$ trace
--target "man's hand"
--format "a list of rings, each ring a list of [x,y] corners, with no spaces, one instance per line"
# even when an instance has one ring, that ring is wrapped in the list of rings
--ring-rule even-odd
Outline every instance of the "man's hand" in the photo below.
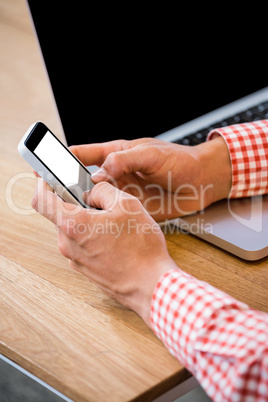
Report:
[[[228,149],[223,138],[219,137],[197,146],[191,147],[174,144],[154,139],[147,138],[130,141],[119,140],[101,144],[93,144],[70,147],[71,151],[86,165],[97,165],[102,167],[92,176],[92,181],[96,183],[103,181],[110,182],[116,187],[137,197],[152,217],[157,221],[162,221],[201,210],[214,202],[227,197],[231,186],[231,167]]]
[[[90,206],[101,209],[87,209],[67,203],[61,200],[42,179],[38,179],[38,184],[32,202],[33,208],[56,225],[58,236],[58,246],[63,255],[69,259],[72,267],[86,276],[95,283],[107,294],[122,304],[137,312],[150,327],[150,307],[154,289],[161,275],[170,269],[177,268],[168,253],[164,236],[156,222],[151,218],[137,198],[123,192],[106,182],[98,183],[86,196],[85,200]]]

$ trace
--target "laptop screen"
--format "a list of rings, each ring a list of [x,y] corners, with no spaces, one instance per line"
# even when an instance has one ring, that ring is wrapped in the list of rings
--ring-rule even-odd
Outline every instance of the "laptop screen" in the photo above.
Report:
[[[194,35],[191,34],[191,26],[182,29],[178,20],[163,21],[159,19],[154,19],[150,13],[142,10],[121,9],[121,15],[114,8],[95,11],[90,6],[88,11],[71,2],[63,2],[64,7],[54,7],[51,0],[42,1],[28,0],[31,13],[68,145],[95,142],[100,142],[123,138],[128,139],[143,137],[153,137],[234,100],[267,86],[267,75],[264,62],[256,75],[256,60],[252,57],[244,57],[243,50],[233,42],[230,50],[223,38],[215,41],[215,36],[212,30],[207,34],[201,31]]]

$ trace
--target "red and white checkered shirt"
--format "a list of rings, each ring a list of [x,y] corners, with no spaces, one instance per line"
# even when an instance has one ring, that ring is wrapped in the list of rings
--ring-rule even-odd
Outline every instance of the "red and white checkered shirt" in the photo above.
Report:
[[[268,190],[268,120],[263,120],[250,123],[240,124],[214,130],[209,133],[208,138],[209,139],[216,134],[222,135],[226,142],[229,149],[232,167],[232,186],[229,198],[253,196],[259,194],[266,194]]]
[[[192,372],[210,397],[215,401],[241,401],[263,402],[268,401],[268,314],[251,309],[243,303],[238,301],[210,285],[195,278],[179,269],[175,269],[164,274],[160,279],[155,289],[151,306],[151,321],[152,329],[163,342],[172,354],[181,361],[188,370]],[[213,131],[210,135],[217,133],[223,136],[229,148],[232,165],[232,185],[230,197],[251,196],[268,192],[267,176],[268,172],[268,120],[251,123],[231,126]]]

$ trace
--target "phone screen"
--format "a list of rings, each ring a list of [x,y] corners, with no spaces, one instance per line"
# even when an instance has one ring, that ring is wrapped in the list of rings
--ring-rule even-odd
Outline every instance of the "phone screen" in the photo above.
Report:
[[[34,152],[46,165],[57,177],[64,185],[68,187],[79,183],[80,165],[77,161],[61,144],[48,130],[47,132],[34,150]]]
[[[28,146],[32,151],[58,180],[62,183],[64,187],[68,189],[77,200],[83,205],[82,196],[83,192],[92,188],[93,184],[90,177],[90,173],[56,137],[47,129],[44,131],[45,125],[38,125],[36,128],[36,135],[31,136],[27,142]]]

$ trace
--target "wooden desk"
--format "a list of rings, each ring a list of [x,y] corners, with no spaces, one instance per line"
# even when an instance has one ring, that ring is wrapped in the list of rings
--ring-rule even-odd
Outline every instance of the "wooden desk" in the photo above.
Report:
[[[174,359],[135,313],[125,309],[106,296],[81,275],[71,270],[67,260],[58,252],[55,230],[52,224],[32,211],[30,203],[35,183],[31,170],[18,154],[17,145],[24,132],[33,121],[42,120],[60,137],[61,131],[25,4],[23,0],[0,0],[0,189],[0,219],[1,223],[0,238],[0,352],[75,401],[105,401],[150,400],[189,377],[189,373]],[[181,268],[199,278],[209,282],[255,308],[268,311],[268,259],[253,263],[246,263],[224,252],[189,235],[166,234],[167,242],[172,256]]]

